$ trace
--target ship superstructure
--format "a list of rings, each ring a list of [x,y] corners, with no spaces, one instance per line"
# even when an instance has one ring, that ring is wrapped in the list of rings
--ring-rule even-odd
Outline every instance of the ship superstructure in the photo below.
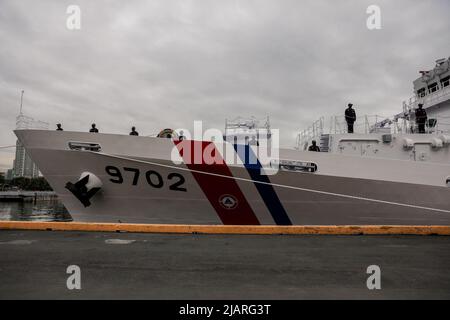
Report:
[[[317,140],[322,152],[327,152],[360,156],[446,163],[450,162],[450,78],[449,59],[438,59],[434,69],[427,71],[421,71],[422,75],[413,81],[414,95],[403,103],[403,111],[391,117],[376,115],[365,115],[357,118],[355,125],[355,134],[348,134],[344,115],[340,116],[323,117],[316,121],[308,128],[299,132],[296,143],[296,149],[306,151],[312,140]],[[425,125],[426,134],[419,134],[415,117],[415,111],[421,103],[426,111],[428,118]]]

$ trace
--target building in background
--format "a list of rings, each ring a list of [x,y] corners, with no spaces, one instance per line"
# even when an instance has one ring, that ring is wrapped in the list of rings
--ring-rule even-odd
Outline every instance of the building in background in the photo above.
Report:
[[[8,172],[13,178],[22,177],[34,178],[40,176],[39,170],[33,162],[30,157],[26,152],[25,149],[18,139],[16,142],[16,148],[15,159],[13,163],[13,169]],[[33,118],[24,115],[22,111],[23,105],[23,101],[24,89],[21,92],[20,106],[20,110],[19,114],[16,118],[16,129],[49,129],[49,124],[45,122],[33,119]]]
[[[26,152],[25,149],[18,139],[16,145],[16,149],[15,158],[13,166],[13,178],[22,177],[34,178],[39,176],[39,170]],[[16,120],[16,129],[49,129],[49,124],[45,122],[33,119],[33,118],[23,115],[21,111]]]
[[[14,177],[14,173],[13,169],[9,169],[6,171],[5,180],[8,181],[9,181],[13,179]]]

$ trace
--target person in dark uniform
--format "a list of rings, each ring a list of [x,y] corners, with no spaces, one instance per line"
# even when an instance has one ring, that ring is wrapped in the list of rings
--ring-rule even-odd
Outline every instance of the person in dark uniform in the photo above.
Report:
[[[138,136],[139,136],[139,133],[137,132],[135,127],[134,126],[130,129],[132,130],[129,134],[129,135]]]
[[[62,125],[59,123],[58,122],[56,131],[63,131]]]
[[[352,109],[353,104],[349,102],[348,107],[345,111],[345,119],[347,123],[348,129],[348,133],[353,133],[353,127],[354,123],[356,120],[356,114],[354,109]]]
[[[320,150],[319,146],[316,145],[316,141],[314,140],[312,140],[312,144],[313,145],[309,146],[308,151],[311,151],[320,152]]]
[[[88,131],[94,133],[98,133],[99,132],[97,128],[96,129],[96,125],[97,124],[93,123],[91,129]]]
[[[423,108],[423,104],[421,103],[418,104],[418,109],[416,109],[415,114],[416,124],[417,122],[419,133],[425,133],[425,124],[427,120],[427,114],[425,110]]]

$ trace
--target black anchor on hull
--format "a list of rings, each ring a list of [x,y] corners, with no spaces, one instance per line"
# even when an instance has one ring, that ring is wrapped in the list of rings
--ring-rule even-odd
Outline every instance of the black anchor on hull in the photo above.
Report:
[[[86,186],[89,180],[89,174],[88,174],[79,180],[75,183],[67,182],[65,186],[65,188],[69,190],[85,207],[87,207],[91,205],[90,199],[101,189],[98,187],[94,187],[89,190]]]

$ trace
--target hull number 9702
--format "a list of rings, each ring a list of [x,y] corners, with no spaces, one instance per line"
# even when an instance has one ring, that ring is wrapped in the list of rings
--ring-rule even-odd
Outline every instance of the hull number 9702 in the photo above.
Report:
[[[170,190],[186,192],[187,191],[185,187],[183,187],[185,180],[184,176],[178,173],[169,173],[166,178],[156,171],[152,170],[145,171],[145,177],[147,184],[155,188],[162,188],[168,182]],[[114,166],[106,166],[105,169],[106,173],[111,177],[109,180],[114,183],[121,184],[125,181],[124,177],[129,175],[132,177],[131,182],[132,185],[137,185],[139,182],[141,174],[140,170],[136,168],[123,167],[123,171],[127,173],[122,174],[122,171],[118,168]]]

